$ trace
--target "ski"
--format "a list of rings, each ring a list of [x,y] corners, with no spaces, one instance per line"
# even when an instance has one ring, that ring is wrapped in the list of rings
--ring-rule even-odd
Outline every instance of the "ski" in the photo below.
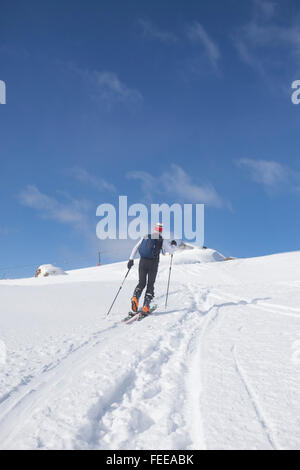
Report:
[[[144,318],[148,316],[153,312],[155,311],[157,307],[153,306],[150,310],[150,312],[146,313],[142,311],[143,312],[139,313],[139,315],[137,319],[135,320],[140,321]]]
[[[131,312],[129,312],[128,316],[123,319],[122,322],[128,324],[132,323],[134,321],[139,321],[146,317],[147,316],[152,313],[157,309],[157,305],[153,305],[150,309],[149,313],[146,313],[141,310],[135,313]]]
[[[138,315],[142,312],[139,311],[133,314],[133,312],[129,312],[128,316],[123,319],[122,318],[122,322],[128,324],[136,320]]]

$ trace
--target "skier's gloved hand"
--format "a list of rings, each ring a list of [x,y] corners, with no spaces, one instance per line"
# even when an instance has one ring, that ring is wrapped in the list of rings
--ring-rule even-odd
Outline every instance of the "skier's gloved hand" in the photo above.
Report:
[[[174,240],[171,241],[171,246],[175,246],[176,247],[177,246],[177,242]]]
[[[129,270],[131,269],[134,264],[134,262],[131,258],[128,262],[127,267]]]

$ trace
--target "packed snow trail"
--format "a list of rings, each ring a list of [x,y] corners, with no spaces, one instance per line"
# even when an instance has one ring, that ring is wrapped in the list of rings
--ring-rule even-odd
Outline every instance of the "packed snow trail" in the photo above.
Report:
[[[126,325],[120,321],[127,312],[130,297],[137,280],[137,265],[132,271],[109,317],[104,316],[126,270],[126,263],[69,272],[67,276],[50,278],[1,281],[0,340],[3,353],[0,361],[0,449],[300,449],[300,443],[300,289],[300,252],[227,262],[201,263],[201,250],[188,253],[175,255],[167,311],[163,310],[170,258],[162,259],[156,287],[156,301],[161,308],[142,321]]]

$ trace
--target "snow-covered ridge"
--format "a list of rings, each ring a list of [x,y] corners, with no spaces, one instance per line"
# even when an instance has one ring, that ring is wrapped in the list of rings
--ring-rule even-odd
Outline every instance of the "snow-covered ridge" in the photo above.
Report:
[[[225,257],[220,253],[214,249],[206,248],[195,247],[189,244],[190,249],[188,249],[181,251],[179,249],[174,257],[174,264],[184,264],[205,263],[209,263],[213,262],[224,261]]]
[[[84,281],[89,281],[100,276],[100,280],[103,276],[109,279],[114,278],[116,273],[126,269],[127,261],[113,263],[109,265],[105,265],[93,267],[70,270],[65,272],[60,268],[49,264],[41,265],[37,270],[34,278],[24,278],[0,280],[0,284],[17,285],[32,284],[32,280],[35,285],[50,283],[72,282],[77,280]],[[227,260],[224,256],[216,250],[207,248],[202,248],[191,245],[185,244],[186,249],[181,249],[177,250],[174,256],[174,264],[186,264],[209,263],[223,261]],[[160,256],[160,263],[162,266],[170,264],[170,254]],[[137,265],[139,260],[135,259],[135,265]]]

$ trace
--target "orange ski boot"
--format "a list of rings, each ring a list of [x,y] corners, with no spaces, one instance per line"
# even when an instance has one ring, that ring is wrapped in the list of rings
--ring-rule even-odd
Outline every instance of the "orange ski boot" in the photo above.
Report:
[[[139,305],[139,301],[137,297],[133,296],[135,297],[132,297],[131,302],[131,306],[132,312],[137,312],[138,310]]]
[[[146,294],[144,302],[143,311],[143,313],[148,314],[150,311],[150,305],[152,298],[152,296],[148,294]]]

